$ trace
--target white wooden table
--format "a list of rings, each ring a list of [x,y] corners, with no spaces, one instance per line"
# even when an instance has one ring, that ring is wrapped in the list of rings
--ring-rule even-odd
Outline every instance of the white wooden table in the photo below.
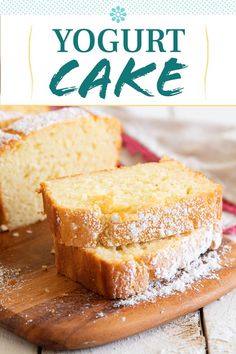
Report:
[[[232,354],[236,353],[236,289],[234,291],[217,301],[209,305],[197,312],[183,317],[168,324],[125,339],[107,345],[92,349],[74,351],[70,353],[85,354],[110,354],[114,353],[131,354],[160,354],[179,353],[198,354],[204,353],[217,354]],[[28,343],[5,330],[0,329],[0,354],[36,354],[40,353],[45,354],[54,354],[55,352],[42,349]],[[63,354],[70,352],[60,352]]]

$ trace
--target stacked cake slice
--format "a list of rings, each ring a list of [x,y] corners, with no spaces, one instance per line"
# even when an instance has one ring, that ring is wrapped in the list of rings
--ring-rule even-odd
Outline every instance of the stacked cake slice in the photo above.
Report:
[[[78,281],[91,290],[110,298],[126,298],[135,294],[144,292],[152,281],[159,280],[170,281],[178,271],[185,268],[210,248],[218,248],[221,242],[222,192],[221,186],[209,180],[201,173],[192,171],[179,162],[165,158],[158,163],[139,164],[135,166],[51,180],[43,183],[42,188],[44,207],[54,237],[56,254],[56,261],[58,272]]]

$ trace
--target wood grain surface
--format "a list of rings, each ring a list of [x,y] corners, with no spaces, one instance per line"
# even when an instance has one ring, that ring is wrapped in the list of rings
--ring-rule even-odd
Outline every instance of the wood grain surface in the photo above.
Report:
[[[236,290],[235,290],[223,297],[219,300],[206,306],[203,310],[203,318],[205,330],[207,340],[208,354],[231,354],[236,353]]]
[[[62,276],[56,274],[54,263],[54,257],[51,253],[52,246],[47,223],[43,222],[24,229],[19,230],[15,233],[7,233],[1,234],[0,247],[1,254],[0,261],[0,325],[33,343],[40,346],[52,349],[71,349],[91,347],[113,341],[145,330],[166,322],[190,312],[194,311],[219,298],[236,287],[236,245],[231,243],[231,252],[226,256],[231,258],[231,264],[226,260],[227,265],[218,272],[219,279],[205,279],[196,283],[194,289],[190,289],[184,293],[170,296],[166,298],[157,299],[153,302],[144,302],[132,307],[114,307],[114,301],[107,300],[85,289],[81,286]],[[43,270],[41,266],[48,266],[47,270]]]

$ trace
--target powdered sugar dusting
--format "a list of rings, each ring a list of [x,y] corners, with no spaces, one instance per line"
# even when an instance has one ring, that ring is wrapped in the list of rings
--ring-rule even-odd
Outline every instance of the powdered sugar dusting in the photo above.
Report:
[[[92,114],[100,117],[113,118],[113,116],[109,114],[100,108],[96,107],[89,107],[85,109],[89,110],[87,111],[91,113],[92,113]]]
[[[147,211],[137,212],[136,220],[129,222],[114,222],[111,217],[111,222],[106,228],[106,232],[100,233],[98,242],[105,246],[119,246],[123,244],[136,243],[149,241],[158,238],[163,238],[178,234],[192,231],[197,228],[208,227],[213,227],[217,231],[222,229],[222,222],[217,214],[219,209],[218,201],[212,200],[210,205],[203,197],[201,201],[196,202],[193,197],[193,200],[187,200],[175,203],[169,208],[166,207],[162,208],[153,208]],[[196,221],[199,223],[196,225]]]
[[[4,266],[0,264],[0,293],[3,294],[3,292],[9,289],[11,289],[16,283],[18,288],[19,287],[21,286],[21,283],[18,278],[19,277],[21,273],[21,269],[19,268],[9,267],[9,268]],[[2,300],[0,300],[0,304],[2,304]]]
[[[209,251],[197,259],[192,262],[183,270],[179,270],[177,274],[168,282],[158,281],[151,283],[145,293],[134,296],[124,300],[120,300],[115,302],[113,306],[115,307],[126,306],[133,306],[138,304],[141,302],[148,302],[155,301],[157,297],[163,298],[172,295],[176,293],[181,293],[185,292],[189,288],[193,287],[195,282],[201,279],[217,279],[218,275],[215,273],[222,268],[221,259],[221,255],[230,252],[230,247],[226,245],[222,247],[220,252],[215,251]]]
[[[0,122],[3,121],[8,121],[6,120],[17,118],[22,116],[22,113],[9,111],[0,111]]]
[[[15,122],[8,127],[9,130],[12,130],[26,135],[30,133],[47,127],[54,124],[65,121],[79,119],[82,117],[86,117],[90,115],[87,111],[77,107],[76,108],[68,107],[70,108],[65,108],[35,115],[27,115],[23,118]]]
[[[12,134],[8,133],[5,132],[0,130],[0,146],[1,146],[10,142],[13,141],[20,139],[20,136],[16,134]]]

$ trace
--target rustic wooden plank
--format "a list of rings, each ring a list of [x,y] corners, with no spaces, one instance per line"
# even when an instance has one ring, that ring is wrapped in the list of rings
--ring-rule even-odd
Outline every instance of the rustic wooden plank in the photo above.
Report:
[[[105,345],[99,347],[70,352],[66,351],[60,353],[63,354],[67,354],[71,353],[78,354],[104,354],[117,353],[128,354],[132,353],[139,354],[147,353],[149,354],[168,353],[177,354],[181,353],[192,354],[205,354],[206,350],[205,351],[206,346],[205,339],[201,331],[200,318],[199,312],[198,312],[184,316],[170,323],[147,331],[134,336]],[[57,354],[53,351],[43,350],[41,354]]]
[[[236,289],[219,300],[211,304],[206,306],[203,310],[203,315],[205,331],[207,342],[208,349],[210,354],[232,354],[236,353]]]
[[[5,353],[16,354],[37,354],[38,348],[17,336],[16,336],[10,332],[4,329],[0,328],[0,353],[5,354]]]

